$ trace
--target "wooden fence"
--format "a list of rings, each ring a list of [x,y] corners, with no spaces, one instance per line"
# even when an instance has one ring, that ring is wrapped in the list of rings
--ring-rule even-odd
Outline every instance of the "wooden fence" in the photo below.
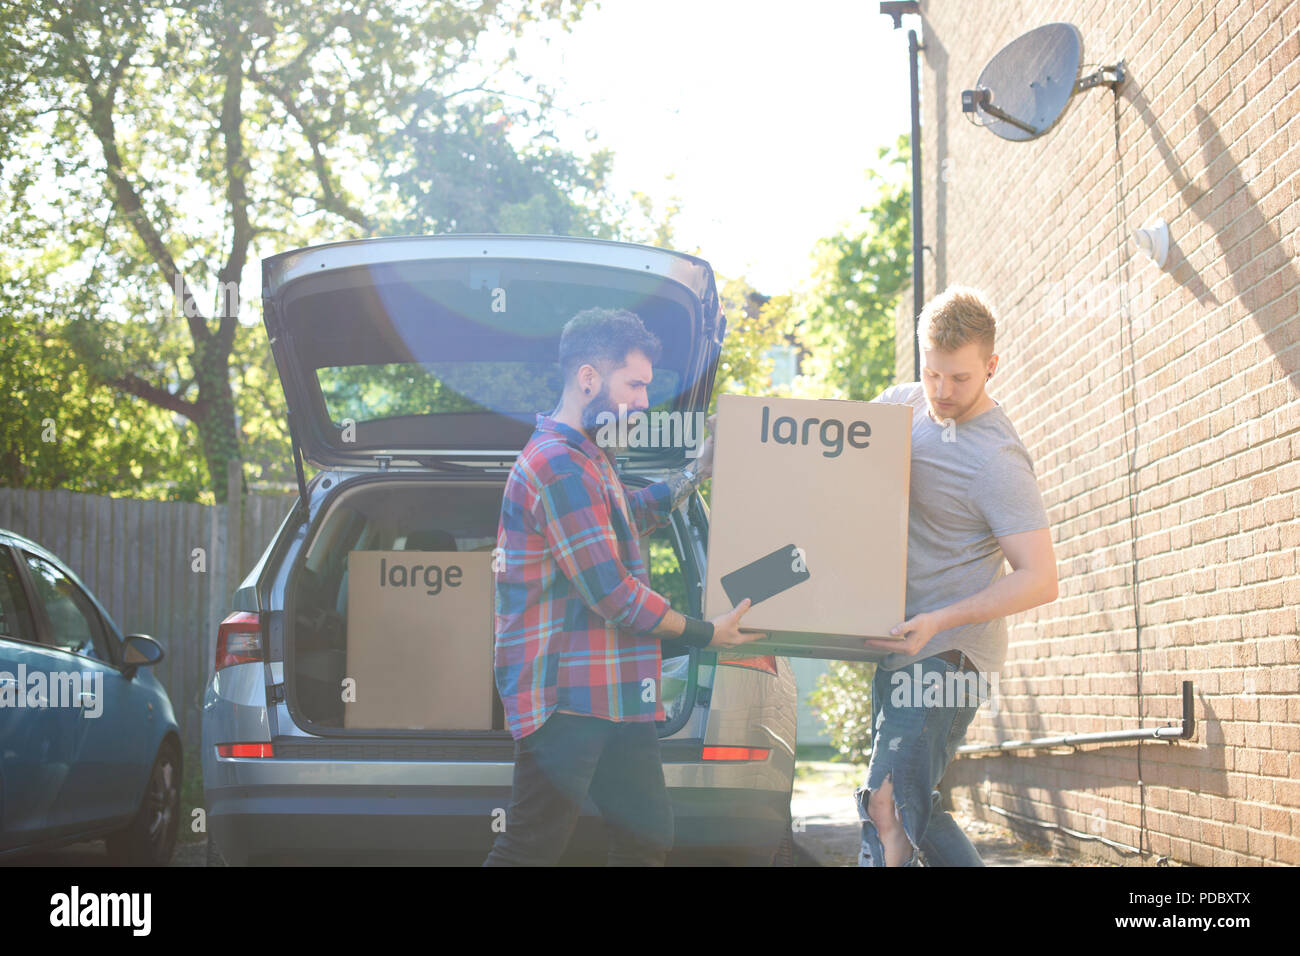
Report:
[[[0,488],[0,528],[21,534],[53,552],[69,566],[104,605],[123,634],[146,633],[158,639],[167,653],[154,671],[168,692],[187,744],[198,744],[203,689],[211,674],[218,625],[229,612],[234,590],[258,559],[296,500],[294,494],[231,496],[242,507],[104,497],[67,491]]]

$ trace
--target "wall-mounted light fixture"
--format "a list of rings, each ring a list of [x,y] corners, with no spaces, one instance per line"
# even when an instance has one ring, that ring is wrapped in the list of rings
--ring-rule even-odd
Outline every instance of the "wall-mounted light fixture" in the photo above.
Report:
[[[1154,260],[1158,266],[1163,268],[1167,259],[1169,244],[1169,232],[1167,223],[1162,219],[1156,219],[1145,226],[1134,230],[1133,237],[1139,248],[1145,255]]]

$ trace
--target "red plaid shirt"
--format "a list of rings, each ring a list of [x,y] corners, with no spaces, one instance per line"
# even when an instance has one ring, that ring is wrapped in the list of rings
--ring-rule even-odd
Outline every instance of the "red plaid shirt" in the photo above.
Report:
[[[672,504],[667,486],[661,482],[635,491],[623,487],[607,454],[580,432],[545,415],[537,415],[537,428],[512,467],[504,492],[495,563],[495,679],[512,736],[517,740],[537,730],[554,711],[600,717],[616,721],[653,721],[665,719],[660,697],[661,641],[650,634],[670,608],[667,600],[651,589],[638,537],[668,522]]]

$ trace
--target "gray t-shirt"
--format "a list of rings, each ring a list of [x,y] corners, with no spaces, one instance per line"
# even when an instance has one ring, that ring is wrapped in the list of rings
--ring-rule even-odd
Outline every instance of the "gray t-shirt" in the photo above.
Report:
[[[913,405],[913,419],[907,559],[906,618],[952,604],[979,592],[1005,575],[1004,557],[996,537],[1050,527],[1027,449],[1000,404],[961,424],[939,424],[930,417],[922,383],[914,382],[891,386],[874,400]],[[915,656],[888,654],[879,665],[890,671],[952,648],[963,650],[982,674],[995,675],[1005,663],[1008,639],[1004,618],[939,631]]]

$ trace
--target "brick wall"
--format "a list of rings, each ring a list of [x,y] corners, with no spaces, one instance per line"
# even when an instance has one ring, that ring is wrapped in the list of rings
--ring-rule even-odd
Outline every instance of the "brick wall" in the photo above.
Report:
[[[923,0],[922,102],[925,241],[936,253],[926,267],[927,298],[951,282],[983,287],[997,309],[999,368],[988,391],[1002,402],[1031,453],[1052,525],[1060,577],[1059,600],[1008,619],[1011,643],[997,712],[980,711],[968,743],[1177,723],[1182,679],[1195,683],[1196,737],[1179,743],[1122,743],[956,760],[948,772],[954,802],[991,819],[1046,822],[1192,865],[1300,863],[1300,516],[1300,274],[1295,260],[1300,211],[1300,3],[1092,2],[978,4]],[[1055,20],[1073,22],[1083,34],[1085,65],[1125,61],[1129,77],[1116,96],[1106,86],[1076,94],[1058,126],[1039,140],[1013,144],[967,123],[959,99],[995,51],[1028,29]],[[1130,232],[1158,215],[1169,222],[1172,246],[1164,270],[1138,252]],[[899,380],[912,380],[909,305],[899,309]],[[1119,849],[1055,832],[1065,846],[1118,861],[1139,862]]]

